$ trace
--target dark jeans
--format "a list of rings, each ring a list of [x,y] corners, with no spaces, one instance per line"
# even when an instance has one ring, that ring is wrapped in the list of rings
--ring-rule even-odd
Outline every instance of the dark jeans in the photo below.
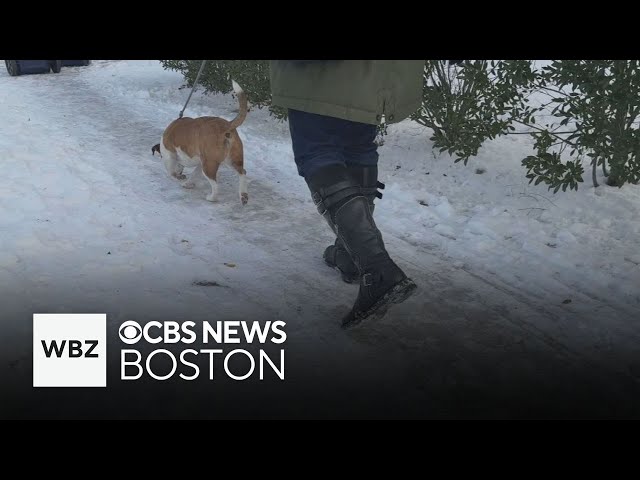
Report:
[[[377,134],[377,126],[289,109],[289,124],[293,151],[299,174],[307,180],[318,170],[328,165],[363,166],[377,166],[378,158],[377,146],[374,142]]]

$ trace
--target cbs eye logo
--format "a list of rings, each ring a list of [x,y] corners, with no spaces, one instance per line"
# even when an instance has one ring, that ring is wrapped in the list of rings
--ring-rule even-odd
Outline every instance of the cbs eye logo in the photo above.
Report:
[[[138,323],[134,321],[126,321],[119,327],[119,335],[122,342],[129,345],[135,344],[139,341],[143,334],[142,329]]]

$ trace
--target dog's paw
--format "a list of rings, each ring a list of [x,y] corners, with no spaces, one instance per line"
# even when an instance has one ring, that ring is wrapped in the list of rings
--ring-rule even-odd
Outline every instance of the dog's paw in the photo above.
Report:
[[[216,202],[218,197],[210,194],[206,196],[206,200],[212,202]]]
[[[195,187],[195,183],[193,182],[186,182],[182,184],[182,187],[186,189],[193,189]]]
[[[242,193],[240,196],[240,198],[242,205],[246,205],[248,202],[248,193]]]

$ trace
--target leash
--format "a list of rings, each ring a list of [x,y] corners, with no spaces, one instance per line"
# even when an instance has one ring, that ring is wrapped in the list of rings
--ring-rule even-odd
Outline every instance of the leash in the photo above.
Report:
[[[203,60],[195,80],[191,91],[182,110],[180,111],[179,116],[178,118],[182,118],[184,112],[190,100],[190,99],[196,88],[201,74],[207,61],[208,60]]]

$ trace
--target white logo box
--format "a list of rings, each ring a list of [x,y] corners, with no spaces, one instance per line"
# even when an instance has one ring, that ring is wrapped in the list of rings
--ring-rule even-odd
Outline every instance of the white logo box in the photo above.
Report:
[[[106,387],[106,314],[54,313],[41,313],[33,315],[33,387]],[[45,341],[46,349],[42,346]],[[50,354],[47,358],[47,349]]]

